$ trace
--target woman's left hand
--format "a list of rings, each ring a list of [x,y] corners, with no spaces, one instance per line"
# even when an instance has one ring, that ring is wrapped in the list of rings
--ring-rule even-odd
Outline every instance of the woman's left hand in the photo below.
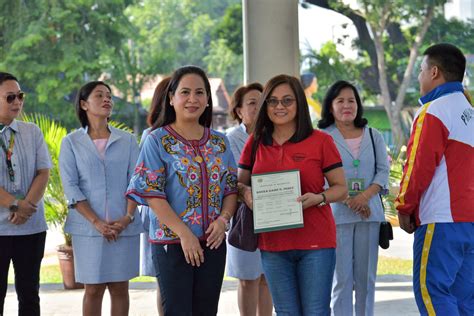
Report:
[[[308,192],[299,197],[298,197],[297,201],[302,203],[303,210],[309,207],[317,205],[322,202],[323,199],[321,195],[309,192]]]
[[[355,195],[357,196],[346,198],[345,204],[350,208],[357,214],[361,216],[363,218],[367,218],[371,215],[371,211],[368,205],[368,200],[361,194]]]
[[[117,233],[118,235],[122,232],[127,228],[131,221],[129,217],[127,216],[123,216],[118,220],[111,223],[112,227]]]
[[[209,249],[217,249],[225,239],[226,224],[222,220],[218,219],[216,219],[211,223],[205,233],[209,235],[208,239],[207,240],[206,246],[211,248]]]

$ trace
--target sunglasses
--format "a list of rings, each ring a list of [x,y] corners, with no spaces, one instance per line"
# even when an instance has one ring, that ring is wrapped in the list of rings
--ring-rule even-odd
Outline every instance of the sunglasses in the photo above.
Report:
[[[6,96],[6,100],[8,104],[12,104],[15,100],[15,99],[19,98],[17,99],[21,102],[23,101],[25,97],[25,93],[23,92],[21,92],[17,94],[10,94]]]
[[[271,107],[277,107],[280,102],[284,107],[289,107],[294,103],[295,99],[290,97],[286,97],[280,100],[279,100],[275,98],[270,98],[266,100],[267,105]]]

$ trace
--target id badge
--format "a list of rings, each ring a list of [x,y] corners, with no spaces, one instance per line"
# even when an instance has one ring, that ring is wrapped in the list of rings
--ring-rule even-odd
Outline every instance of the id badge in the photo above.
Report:
[[[363,178],[348,178],[347,181],[349,196],[351,196],[351,197],[356,195],[363,191],[365,187],[365,182]]]

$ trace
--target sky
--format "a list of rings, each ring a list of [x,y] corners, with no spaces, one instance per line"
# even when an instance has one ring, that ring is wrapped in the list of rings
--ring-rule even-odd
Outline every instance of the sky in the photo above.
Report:
[[[302,8],[302,6],[299,6],[299,36],[300,48],[303,52],[310,47],[313,49],[319,50],[324,43],[328,41],[335,41],[344,35],[348,36],[343,44],[336,43],[337,50],[347,58],[353,59],[357,57],[357,53],[351,49],[351,42],[357,35],[356,29],[350,20],[342,15],[330,10],[323,9],[314,5],[308,5],[307,9]],[[343,25],[347,25],[346,29]]]

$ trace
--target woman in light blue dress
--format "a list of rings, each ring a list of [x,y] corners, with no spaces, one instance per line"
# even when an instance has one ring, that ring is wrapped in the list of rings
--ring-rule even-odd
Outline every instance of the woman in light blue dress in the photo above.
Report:
[[[151,249],[151,244],[149,241],[150,211],[149,206],[141,205],[143,206],[139,206],[140,214],[145,231],[140,237],[140,275],[155,277],[159,278],[159,271],[157,271],[153,264]],[[141,146],[151,131],[151,127],[156,123],[160,114],[162,107],[162,103],[166,95],[166,90],[171,78],[172,77],[166,77],[161,80],[155,89],[147,119],[147,123],[150,127],[143,131],[140,143]],[[164,315],[159,285],[157,281],[157,307],[159,315]]]
[[[263,273],[260,254],[258,249],[254,252],[250,252],[238,249],[228,243],[227,264],[227,276],[239,278],[238,297],[238,304],[241,315],[271,315],[273,307],[271,295]],[[239,161],[243,147],[249,136],[249,131],[254,122],[257,112],[257,107],[263,88],[261,84],[257,83],[254,83],[238,88],[234,93],[230,109],[230,113],[233,119],[238,121],[239,125],[229,130],[227,135],[235,161]]]
[[[136,204],[126,199],[124,194],[134,169],[139,150],[135,137],[129,133],[109,126],[107,122],[113,107],[110,87],[103,82],[96,81],[88,83],[81,88],[76,99],[76,111],[82,127],[66,136],[62,142],[59,160],[60,170],[64,191],[70,207],[64,230],[72,236],[76,281],[86,284],[83,302],[83,315],[101,315],[103,294],[108,287],[111,298],[111,315],[127,315],[129,308],[128,281],[139,275],[139,236],[143,229],[141,221],[136,212]]]
[[[380,224],[384,219],[383,205],[378,194],[387,188],[389,175],[389,167],[385,143],[380,133],[374,129],[367,127],[367,121],[363,116],[363,107],[359,94],[353,85],[345,81],[338,81],[329,88],[324,101],[322,118],[317,125],[332,136],[341,156],[348,189],[350,195],[344,202],[330,203],[336,224],[337,241],[336,256],[336,265],[333,284],[331,305],[332,311],[335,315],[352,315],[355,308],[355,315],[374,315],[374,303],[376,272],[377,268],[379,232]],[[355,304],[352,303],[355,296]]]

